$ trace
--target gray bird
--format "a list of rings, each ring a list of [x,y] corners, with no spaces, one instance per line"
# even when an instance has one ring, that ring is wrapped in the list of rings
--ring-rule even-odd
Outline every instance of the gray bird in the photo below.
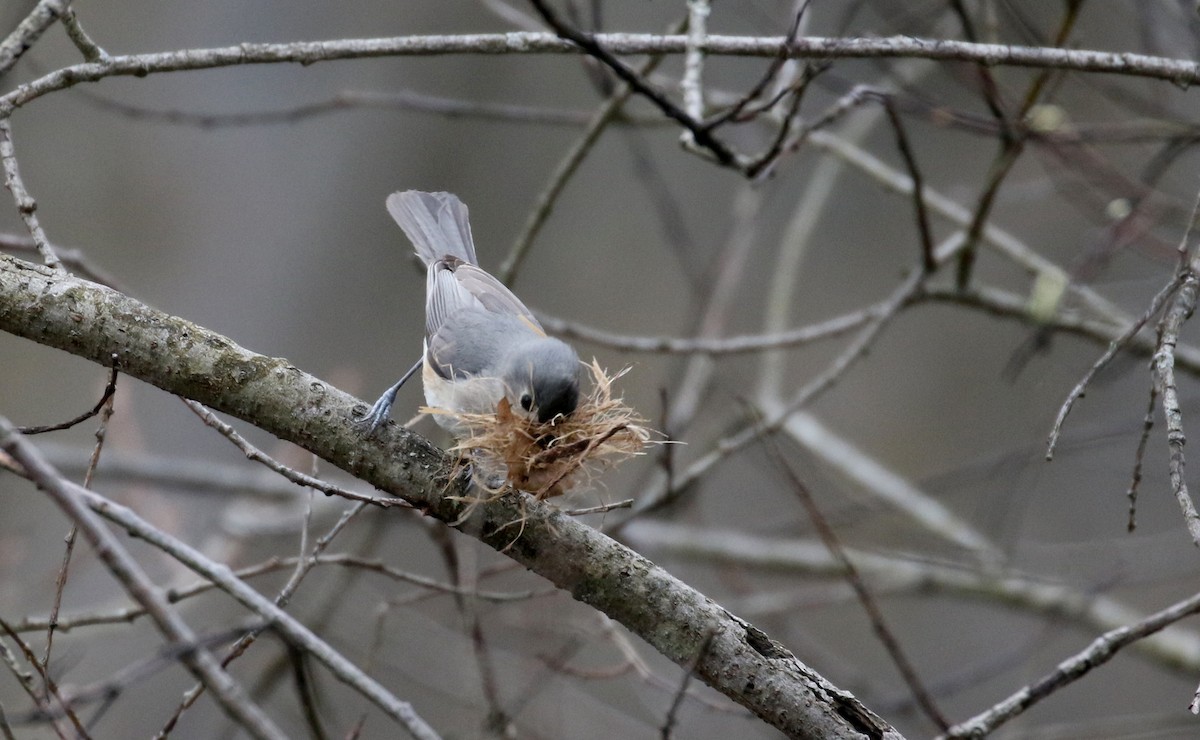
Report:
[[[398,389],[421,366],[427,405],[459,413],[494,413],[501,399],[507,398],[514,413],[523,413],[543,423],[571,414],[578,404],[580,362],[574,350],[562,341],[547,336],[528,308],[500,281],[478,266],[466,206],[455,195],[443,192],[402,191],[391,194],[385,201],[389,212],[413,244],[417,255],[427,267],[426,292],[426,331],[422,358],[375,403],[364,419],[373,430],[386,420]],[[440,414],[433,417],[441,425],[457,435],[464,431],[452,416]]]

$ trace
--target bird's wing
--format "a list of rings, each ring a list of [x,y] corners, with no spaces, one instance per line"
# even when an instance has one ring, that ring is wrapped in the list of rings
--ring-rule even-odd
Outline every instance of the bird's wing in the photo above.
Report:
[[[442,259],[431,265],[427,275],[426,332],[428,338],[434,337],[451,317],[464,310],[517,318],[533,333],[544,336],[544,330],[528,308],[501,282],[481,268],[453,259]]]

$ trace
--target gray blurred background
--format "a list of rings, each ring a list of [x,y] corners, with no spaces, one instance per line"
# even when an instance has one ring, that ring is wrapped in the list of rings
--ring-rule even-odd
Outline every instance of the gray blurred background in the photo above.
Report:
[[[105,80],[38,99],[11,119],[20,166],[51,241],[83,252],[131,295],[372,400],[418,356],[424,279],[382,202],[394,189],[452,190],[468,204],[482,265],[497,268],[581,127],[439,115],[396,105],[351,106],[285,121],[239,121],[222,116],[286,112],[346,93],[410,93],[462,101],[543,107],[587,117],[602,101],[594,68],[575,55],[404,58],[245,67]],[[1096,341],[1057,335],[1010,379],[1003,371],[1036,331],[1035,326],[954,305],[923,304],[904,311],[851,370],[809,407],[810,443],[776,439],[847,545],[899,561],[958,569],[984,581],[995,571],[1065,590],[1076,610],[1029,606],[990,592],[874,579],[887,620],[949,720],[966,719],[1043,674],[1104,630],[1077,616],[1123,605],[1115,624],[1192,595],[1197,561],[1166,480],[1162,423],[1149,438],[1136,532],[1126,534],[1127,491],[1150,383],[1145,357],[1121,356],[1072,412],[1056,461],[1044,463],[1044,440],[1064,396],[1105,347]],[[534,309],[616,334],[692,336],[728,243],[749,233],[749,250],[721,334],[759,333],[784,250],[802,248],[785,326],[801,326],[868,306],[891,292],[920,255],[911,202],[812,145],[782,159],[773,177],[757,185],[681,149],[673,125],[612,125],[563,192],[513,286]],[[330,549],[379,559],[407,571],[447,580],[446,546],[492,591],[536,591],[536,598],[476,605],[503,706],[520,738],[658,737],[682,671],[598,615],[470,540],[403,513],[370,511],[357,518]],[[757,444],[714,467],[678,501],[621,530],[631,545],[762,629],[914,738],[934,734],[841,579],[715,551],[745,535],[765,558],[782,542],[816,542],[812,523],[765,448]],[[235,568],[297,553],[307,495],[272,482],[172,396],[122,378],[96,487]],[[1131,194],[1104,171],[1138,181],[1166,144],[1162,135],[1092,147],[1103,167],[1032,144],[1002,188],[992,222],[1065,269],[1102,252],[1086,281],[1133,316],[1166,281],[1196,186],[1196,153],[1181,145],[1151,187],[1160,205],[1128,245],[1111,246],[1112,215]],[[334,565],[314,570],[291,609],[450,737],[490,737],[480,664],[454,598]],[[80,3],[80,20],[109,54],[321,39],[520,30],[485,2]],[[1002,737],[1192,737],[1200,730],[1185,710],[1200,674],[1199,632],[1185,622],[1173,658],[1128,652],[1003,729]],[[0,473],[0,616],[11,622],[48,612],[68,522],[27,483]],[[0,335],[1,413],[19,424],[54,423],[91,407],[104,385],[105,370],[68,354]],[[1160,81],[1055,74],[1045,95],[1072,124],[1160,122],[1187,144],[1196,95]],[[903,89],[910,99],[989,120],[973,66],[876,60],[838,62],[811,87],[801,113],[814,118],[855,82]],[[1071,45],[1194,59],[1196,23],[1188,2],[1085,2]],[[998,148],[994,133],[951,124],[914,102],[903,117],[927,185],[971,209]],[[671,457],[680,471],[763,410],[762,355],[718,357],[713,377]],[[947,2],[812,2],[807,34],[963,37]],[[78,628],[57,637],[51,667],[60,683],[82,687],[153,656],[161,642],[151,626],[141,623]],[[94,737],[143,737],[158,731],[191,681],[178,665],[161,660],[122,693],[95,723]],[[576,340],[581,355],[630,372],[619,383],[627,400],[663,429],[688,358],[635,354]],[[854,478],[869,462],[906,481],[987,539],[991,559],[930,533]],[[289,732],[306,735],[282,644],[266,637],[233,669]],[[1059,3],[966,2],[1005,44],[1048,44],[1062,18]],[[774,732],[706,688],[680,708],[678,738],[774,737]],[[684,16],[684,2],[578,4],[578,24],[657,33]],[[392,737],[396,729],[317,667],[313,676],[329,736],[344,736],[365,713],[364,737]],[[793,2],[714,3],[710,32],[781,36],[792,22]],[[107,612],[127,602],[85,546],[78,547],[63,613]],[[864,106],[831,129],[903,174],[893,135],[876,106]],[[658,478],[657,451],[614,472],[571,506],[638,497]],[[779,387],[784,399],[823,370],[847,345],[841,338],[787,352]],[[57,26],[3,80],[4,91],[79,58]],[[768,59],[709,59],[704,78],[711,97],[748,91],[768,67]],[[36,441],[66,471],[78,478],[93,443],[94,421]],[[220,634],[246,616],[224,596],[190,599],[182,609],[198,631]],[[976,280],[1026,296],[1033,285],[1028,272],[985,250]],[[177,737],[238,736],[207,697],[181,719]],[[44,725],[16,723],[31,707],[10,673],[0,671],[0,702],[22,738],[52,736]],[[307,471],[307,455],[239,423],[237,428],[276,457]],[[757,123],[721,132],[745,152],[766,147],[773,129]],[[184,571],[136,542],[130,546],[163,582],[191,583]],[[993,69],[1004,98],[1015,106],[1036,72]],[[315,501],[313,536],[329,530],[345,503]],[[393,415],[406,420],[422,402],[416,382],[402,391]],[[0,231],[21,235],[25,227],[0,198]],[[1193,376],[1181,376],[1184,413],[1199,414]],[[6,33],[30,4],[9,1],[0,10]],[[752,232],[734,216],[737,204],[757,202]],[[829,461],[830,448],[853,445],[849,470]],[[270,595],[287,576],[280,572],[252,581]],[[683,64],[673,57],[659,69],[668,85]],[[643,100],[627,107],[640,120],[658,116]],[[618,511],[588,521],[609,527],[629,515]],[[148,461],[166,462],[166,474],[146,473]],[[937,239],[955,228],[935,218]],[[445,442],[430,422],[417,429]],[[39,651],[45,634],[26,634]]]

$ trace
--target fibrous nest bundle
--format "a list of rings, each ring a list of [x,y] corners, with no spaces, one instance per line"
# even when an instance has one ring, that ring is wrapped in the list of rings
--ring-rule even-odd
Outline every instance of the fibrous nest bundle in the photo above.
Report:
[[[558,496],[577,486],[589,483],[603,470],[642,452],[651,439],[651,432],[644,424],[645,420],[613,393],[613,384],[625,371],[610,377],[594,360],[589,368],[593,380],[592,389],[580,402],[572,414],[542,423],[521,413],[514,413],[506,399],[502,400],[494,413],[458,413],[438,408],[424,408],[425,413],[451,415],[465,432],[454,449],[472,462],[475,480],[486,489],[497,494],[513,489],[528,492],[540,500]]]

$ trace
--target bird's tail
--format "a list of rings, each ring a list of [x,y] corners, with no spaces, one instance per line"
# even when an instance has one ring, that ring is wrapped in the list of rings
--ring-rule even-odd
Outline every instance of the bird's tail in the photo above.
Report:
[[[391,194],[386,201],[388,211],[414,245],[417,255],[426,265],[449,255],[474,265],[478,264],[475,252],[469,223],[467,206],[454,194],[443,192],[402,191]]]

